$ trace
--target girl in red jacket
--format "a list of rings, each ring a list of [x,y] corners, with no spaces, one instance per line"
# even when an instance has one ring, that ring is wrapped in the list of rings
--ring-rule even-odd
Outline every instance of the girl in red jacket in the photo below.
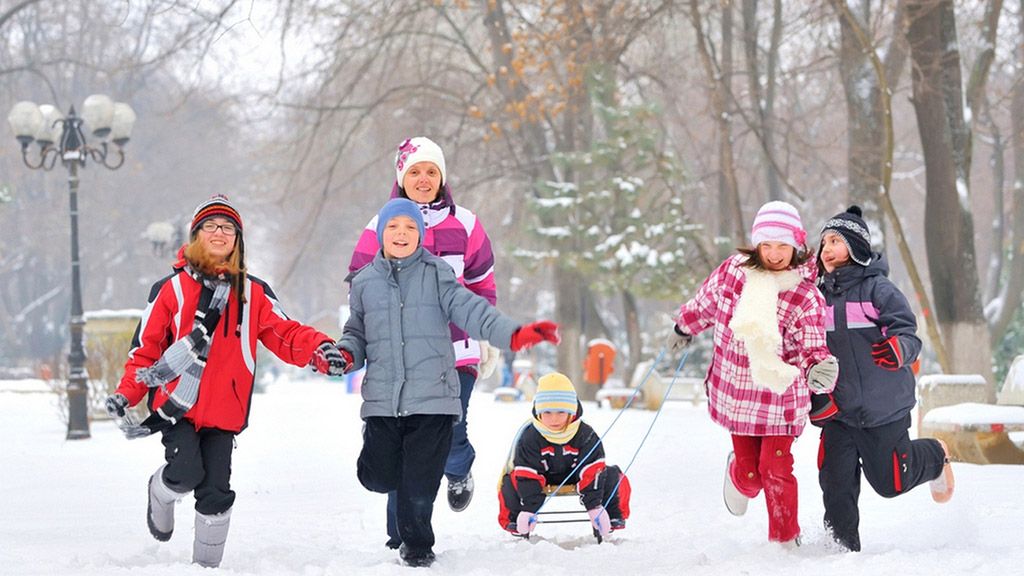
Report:
[[[246,427],[253,388],[257,339],[280,359],[298,366],[312,365],[321,372],[340,376],[345,363],[330,337],[285,316],[268,284],[246,273],[241,217],[225,196],[217,195],[197,207],[192,220],[190,242],[182,248],[172,274],[157,282],[151,289],[148,305],[135,333],[123,377],[115,393],[106,399],[106,407],[130,439],[161,432],[166,462],[150,477],[147,522],[151,534],[160,542],[170,539],[174,526],[174,503],[194,490],[196,511],[193,562],[208,567],[218,567],[222,558],[235,494],[230,488],[231,460],[234,437]],[[152,414],[138,426],[124,422],[125,410],[146,398]]]

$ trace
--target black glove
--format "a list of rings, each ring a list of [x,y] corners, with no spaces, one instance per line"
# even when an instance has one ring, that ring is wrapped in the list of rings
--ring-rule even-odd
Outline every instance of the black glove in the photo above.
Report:
[[[819,427],[823,427],[825,423],[833,419],[839,414],[839,410],[834,400],[832,393],[826,393],[824,394],[811,394],[811,408],[809,416],[811,424]]]
[[[127,399],[122,393],[115,393],[105,398],[105,408],[108,414],[113,418],[124,418],[129,404]]]

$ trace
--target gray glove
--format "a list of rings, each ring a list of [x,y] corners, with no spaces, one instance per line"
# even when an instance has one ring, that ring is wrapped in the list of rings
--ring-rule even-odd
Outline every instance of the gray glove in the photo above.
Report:
[[[105,398],[105,408],[108,414],[113,418],[124,418],[129,403],[126,397],[120,393],[115,393]]]
[[[104,403],[106,411],[116,422],[118,427],[128,439],[133,439],[142,438],[153,434],[153,430],[148,427],[137,424],[133,416],[127,412],[129,405],[127,398],[123,394],[115,393],[106,398]]]
[[[676,353],[680,352],[689,346],[692,342],[693,336],[682,331],[677,324],[673,324],[673,329],[665,341],[665,346],[668,351],[672,353]]]
[[[834,356],[830,356],[809,368],[807,375],[808,386],[812,392],[817,393],[827,392],[832,390],[837,380],[839,369],[837,361]]]

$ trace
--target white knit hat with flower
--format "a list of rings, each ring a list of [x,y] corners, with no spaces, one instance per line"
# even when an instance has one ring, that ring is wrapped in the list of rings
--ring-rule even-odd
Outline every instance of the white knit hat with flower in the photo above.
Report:
[[[751,243],[756,246],[763,242],[780,242],[801,249],[805,247],[806,233],[797,209],[791,204],[780,201],[772,201],[763,205],[759,210],[754,220],[751,233]]]
[[[399,145],[395,162],[397,184],[402,187],[404,177],[409,168],[419,162],[432,162],[439,168],[442,186],[447,180],[444,155],[440,146],[428,138],[420,136],[405,140]]]

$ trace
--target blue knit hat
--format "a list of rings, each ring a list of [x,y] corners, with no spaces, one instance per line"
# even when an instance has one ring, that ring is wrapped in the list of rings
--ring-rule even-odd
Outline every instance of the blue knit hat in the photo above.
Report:
[[[403,198],[395,198],[388,201],[381,209],[378,215],[376,230],[378,242],[383,244],[383,232],[388,222],[392,219],[398,216],[406,216],[412,219],[416,223],[419,233],[419,241],[421,245],[425,235],[425,227],[422,214],[418,205],[410,200]]]

